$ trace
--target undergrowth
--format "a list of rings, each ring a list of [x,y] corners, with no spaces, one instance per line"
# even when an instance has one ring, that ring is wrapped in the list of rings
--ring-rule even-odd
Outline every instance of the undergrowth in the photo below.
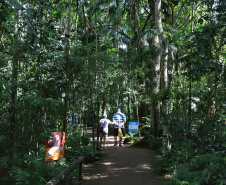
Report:
[[[157,170],[169,180],[168,183],[175,185],[226,185],[226,164],[225,149],[226,145],[225,143],[226,129],[224,124],[225,123],[215,119],[208,119],[208,118],[200,122],[198,120],[195,127],[191,129],[193,130],[185,129],[183,123],[178,123],[171,125],[171,134],[169,139],[171,144],[171,148],[166,154],[162,150],[162,138],[157,138],[151,134],[147,133],[142,137],[138,137],[138,134],[127,134],[127,141],[130,141],[130,146],[141,147],[146,148],[158,151],[158,155],[156,157],[159,162],[157,168]]]
[[[81,130],[77,129],[71,134],[66,137],[65,158],[61,159],[57,161],[45,161],[45,145],[40,146],[38,154],[33,152],[26,154],[20,155],[22,154],[15,154],[12,160],[13,161],[9,161],[9,157],[5,156],[0,158],[0,173],[1,171],[0,184],[3,185],[13,184],[16,185],[29,185],[31,184],[36,185],[40,185],[45,184],[59,173],[69,166],[72,162],[76,160],[80,156],[85,156],[85,163],[94,161],[98,159],[101,154],[97,151],[93,149],[92,145],[88,136],[81,134]],[[75,169],[69,176],[78,176],[78,169]],[[9,167],[9,163],[13,164],[13,166]]]
[[[225,140],[225,135],[226,131],[224,125],[223,127],[219,125],[220,123],[214,120],[207,120],[196,125],[196,129],[191,132],[186,131],[188,130],[180,130],[179,128],[177,133],[174,129],[174,134],[171,138],[172,148],[167,154],[157,156],[160,163],[158,168],[161,173],[170,175],[169,182],[170,184],[179,185],[183,184],[190,185],[226,185],[226,173]]]

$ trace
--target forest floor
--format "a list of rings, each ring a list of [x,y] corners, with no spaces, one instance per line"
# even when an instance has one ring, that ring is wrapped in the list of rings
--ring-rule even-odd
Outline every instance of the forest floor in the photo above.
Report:
[[[113,146],[114,142],[113,136],[109,136],[107,140],[106,148],[101,150],[105,152],[104,153],[99,160],[93,163],[88,164],[84,165],[83,172],[83,178],[82,185],[142,185],[166,185],[167,181],[160,175],[155,171],[157,163],[157,161],[155,157],[156,153],[155,151],[151,150],[130,147],[127,145],[123,145],[123,147]]]

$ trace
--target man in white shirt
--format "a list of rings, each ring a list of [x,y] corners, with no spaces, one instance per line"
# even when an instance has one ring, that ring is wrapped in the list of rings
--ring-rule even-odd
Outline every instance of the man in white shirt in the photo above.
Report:
[[[107,115],[105,114],[104,113],[103,117],[99,122],[99,126],[100,130],[99,128],[100,138],[100,147],[101,145],[101,148],[103,143],[103,148],[105,148],[106,139],[108,135],[108,124],[112,124],[112,123],[108,118],[107,120]],[[104,140],[102,144],[102,142],[103,138]]]

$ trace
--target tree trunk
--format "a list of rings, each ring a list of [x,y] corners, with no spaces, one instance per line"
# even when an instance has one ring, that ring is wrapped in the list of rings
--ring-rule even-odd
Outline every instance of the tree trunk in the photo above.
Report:
[[[18,24],[19,16],[18,9],[15,8],[14,11],[14,30],[13,49],[12,67],[12,71],[11,84],[12,82],[11,91],[11,97],[10,116],[10,152],[9,156],[10,160],[13,158],[15,150],[16,144],[16,137],[15,139],[16,133],[17,115],[17,87],[18,69],[18,34],[19,36]]]
[[[188,115],[188,128],[190,131],[191,127],[191,123],[192,119],[191,121],[192,111],[192,74],[190,73],[189,89],[189,100]],[[193,32],[194,22],[193,24],[194,10],[194,1],[192,4],[192,15],[191,28],[191,32]],[[190,58],[189,61],[189,69],[191,72],[192,66],[192,58]],[[193,53],[193,51],[191,48],[191,52]]]
[[[70,51],[70,39],[71,21],[71,16],[70,12],[71,8],[70,7],[70,2],[67,8],[66,15],[67,15],[66,19],[65,32],[65,38],[67,38],[65,51],[66,57],[65,71],[66,73],[66,81],[65,98],[65,109],[63,127],[63,131],[66,132],[67,126],[68,114],[69,100],[69,96],[70,90],[69,92],[70,86],[70,72],[69,68],[70,58],[69,59]]]
[[[105,45],[107,41],[108,24],[108,20],[110,5],[110,0],[108,3],[108,6],[106,14],[106,19],[105,32]]]
[[[110,5],[110,0],[108,3],[108,7],[106,13],[106,17],[105,32],[105,43],[107,46],[106,55],[108,55],[108,51],[107,53],[108,47],[107,41],[108,27],[108,20]],[[105,112],[106,114],[106,89],[107,85],[105,81],[103,85],[104,87],[103,97],[102,112],[102,116]],[[104,63],[104,69],[105,69],[107,68],[106,63],[105,61]]]
[[[99,137],[100,139],[99,134],[99,115],[100,106],[100,102],[98,102],[97,105],[97,112],[98,114],[96,114],[95,118],[96,116],[97,128],[97,144],[96,148],[99,149],[101,147],[100,145],[100,141]]]
[[[163,47],[163,53],[161,61],[161,90],[163,94],[162,103],[162,107],[161,114],[163,122],[162,124],[163,134],[163,153],[167,153],[167,151],[171,149],[171,146],[169,140],[169,123],[167,119],[168,119],[167,117],[169,109],[169,105],[168,86],[168,71],[167,67],[168,59],[168,48],[166,45],[165,38],[162,39]]]
[[[167,118],[169,102],[168,95],[168,71],[167,67],[168,59],[168,48],[166,43],[166,39],[164,38],[163,31],[161,13],[161,0],[156,0],[155,3],[155,24],[158,34],[158,35],[155,40],[155,45],[156,49],[155,58],[154,62],[155,64],[154,68],[156,73],[155,79],[158,84],[159,77],[158,73],[159,69],[159,63],[160,65],[160,88],[161,92],[163,95],[162,100],[161,113],[161,117],[163,121],[162,125],[163,135],[163,152],[166,153],[168,148],[169,149],[170,149],[168,125],[168,121]],[[154,123],[155,129],[155,135],[157,134],[158,130],[158,120],[154,120],[156,119],[153,114],[157,112],[155,111],[154,110],[158,100],[153,99],[156,97],[153,97],[152,101],[154,101],[152,108],[153,112],[152,113],[152,119]],[[158,91],[159,89],[155,89],[156,86],[156,88],[159,86],[157,85],[152,88],[154,88],[154,95],[159,92]]]
[[[151,82],[152,80],[150,96],[151,96],[151,117],[152,131],[155,136],[159,135],[158,134],[158,128],[159,106],[159,100],[156,99],[156,94],[159,93],[160,85],[160,71],[161,53],[162,55],[161,49],[160,38],[161,38],[163,33],[161,17],[161,9],[160,11],[161,5],[161,0],[156,0],[155,3],[155,25],[159,35],[155,36],[153,45],[155,50],[154,55],[154,59],[151,65]],[[151,44],[150,42],[150,46],[151,48]]]
[[[130,111],[130,106],[131,102],[130,93],[128,93],[128,100],[127,107],[128,115],[128,119],[126,120],[130,121],[131,114]]]
[[[89,27],[88,22],[85,11],[84,2],[82,5],[83,16],[84,24],[85,27],[84,27],[86,42],[87,45],[88,43],[88,29]]]
[[[136,25],[134,31],[136,39],[141,33],[141,27],[139,15],[139,11],[136,6],[136,2],[135,0],[131,0],[129,1],[130,5],[130,10],[132,14],[132,18],[133,18]],[[139,103],[138,107],[139,117],[146,117],[147,115],[147,105],[145,101],[143,100],[142,99]],[[137,45],[137,51],[138,55],[141,55],[143,53],[142,40],[140,40]],[[145,86],[145,77],[143,76],[138,73],[137,76],[139,83],[143,86]],[[144,98],[146,94],[145,89],[146,88],[142,88],[139,90],[139,94],[143,95]],[[144,67],[144,62],[142,59],[139,67],[143,69]]]

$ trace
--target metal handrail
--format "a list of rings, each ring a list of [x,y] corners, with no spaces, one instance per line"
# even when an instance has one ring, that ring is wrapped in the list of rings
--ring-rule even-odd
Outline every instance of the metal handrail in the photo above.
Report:
[[[65,179],[66,176],[79,165],[79,185],[81,184],[82,176],[82,162],[84,161],[84,157],[82,156],[80,157],[75,161],[67,168],[60,173],[49,181],[46,185],[57,185],[61,180]]]

